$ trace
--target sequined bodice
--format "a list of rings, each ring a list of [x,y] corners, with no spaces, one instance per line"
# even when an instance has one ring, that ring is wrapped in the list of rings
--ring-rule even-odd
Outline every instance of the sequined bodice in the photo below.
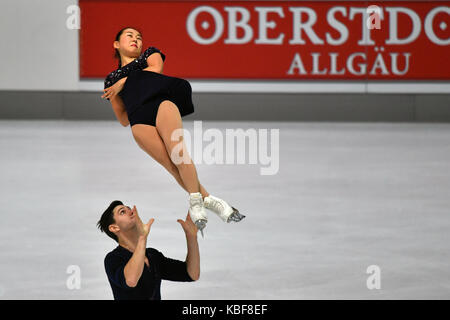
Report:
[[[165,60],[165,56],[157,47],[150,46],[136,59],[124,66],[113,71],[106,76],[104,83],[104,87],[105,89],[111,86],[123,77],[128,77],[129,73],[135,70],[140,70],[144,69],[148,66],[147,62],[147,58],[153,53],[158,52],[161,54],[163,61]]]

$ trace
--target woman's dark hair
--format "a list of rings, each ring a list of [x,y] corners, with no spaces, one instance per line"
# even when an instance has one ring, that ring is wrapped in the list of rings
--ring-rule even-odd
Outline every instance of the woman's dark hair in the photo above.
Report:
[[[133,27],[129,27],[129,26],[120,30],[117,34],[115,38],[115,41],[119,41],[120,37],[124,31],[125,30],[129,28],[133,29],[137,31],[142,34],[139,30]],[[118,64],[118,68],[122,68],[120,67],[122,66],[120,53],[118,49],[115,49],[115,52],[114,57],[119,60]]]
[[[115,220],[113,214],[113,210],[116,206],[124,204],[120,201],[118,200],[114,200],[104,212],[101,217],[97,224],[97,226],[99,229],[117,242],[118,242],[118,238],[114,233],[109,230],[110,225],[115,223]]]

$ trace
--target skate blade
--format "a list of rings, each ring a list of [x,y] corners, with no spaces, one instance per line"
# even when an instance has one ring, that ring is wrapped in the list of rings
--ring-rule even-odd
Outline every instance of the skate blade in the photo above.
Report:
[[[231,208],[234,210],[232,214],[230,216],[227,221],[228,223],[232,221],[235,222],[239,222],[246,217],[246,216],[240,213],[239,210],[233,207]]]
[[[202,220],[200,220],[195,223],[195,224],[197,228],[200,232],[202,236],[203,239],[204,237],[203,229],[206,227],[206,221]]]

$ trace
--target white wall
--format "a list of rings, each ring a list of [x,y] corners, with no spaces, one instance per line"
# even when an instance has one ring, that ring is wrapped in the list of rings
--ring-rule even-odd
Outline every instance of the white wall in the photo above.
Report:
[[[78,50],[78,29],[71,30],[66,27],[66,21],[69,15],[65,12],[68,6],[78,4],[78,0],[0,0],[0,39],[1,43],[0,58],[0,90],[78,90],[79,73]]]

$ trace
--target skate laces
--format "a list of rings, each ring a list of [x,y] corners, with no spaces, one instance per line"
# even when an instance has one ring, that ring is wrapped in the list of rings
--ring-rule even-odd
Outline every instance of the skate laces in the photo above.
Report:
[[[223,212],[225,208],[224,209],[224,205],[219,201],[214,199],[210,199],[213,200],[209,202],[209,207],[214,210],[218,212]]]
[[[200,197],[191,197],[190,200],[190,206],[193,207],[201,207],[202,203],[202,198]]]

